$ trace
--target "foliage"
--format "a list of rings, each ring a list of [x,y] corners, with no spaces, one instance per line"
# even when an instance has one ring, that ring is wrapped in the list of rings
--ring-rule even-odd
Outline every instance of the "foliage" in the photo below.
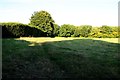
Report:
[[[107,26],[103,26],[101,27],[93,27],[92,31],[90,35],[90,37],[97,38],[119,38],[120,36],[118,31],[118,27],[109,26],[105,27]]]
[[[93,27],[89,25],[76,26],[68,24],[65,24],[61,26],[59,32],[59,36],[62,37],[86,37],[101,38],[119,38],[120,36],[119,34],[120,30],[119,32],[118,27],[107,26],[97,27]]]
[[[82,28],[80,34],[80,36],[84,37],[88,37],[92,30],[92,26],[88,25],[83,25],[81,26]]]
[[[54,37],[58,36],[63,37],[86,37],[101,38],[120,38],[120,31],[119,27],[111,27],[107,26],[106,28],[106,26],[98,27],[93,27],[88,25],[76,26],[68,24],[61,25],[61,27],[58,25],[54,23],[53,25],[53,29],[51,37],[53,36]],[[48,32],[43,32],[39,26],[28,25],[20,23],[10,22],[6,23],[0,23],[0,27],[2,27],[2,36],[3,38],[14,37],[30,37],[28,36],[39,37],[44,36],[44,37],[48,36],[47,33]]]
[[[30,20],[30,25],[38,26],[41,30],[47,34],[47,36],[52,36],[53,35],[54,27],[54,21],[51,16],[47,11],[36,11],[38,12],[34,12],[31,17]]]
[[[27,37],[31,36],[35,37],[39,37],[44,35],[45,36],[43,32],[40,30],[34,27],[32,27],[28,25],[20,23],[15,23],[11,22],[13,23],[9,22],[7,23],[0,23],[0,27],[2,27],[2,37],[4,38],[8,38],[21,37]]]
[[[53,36],[58,36],[59,32],[59,30],[60,26],[56,24],[54,24]]]
[[[59,32],[59,36],[64,37],[70,37],[74,34],[75,28],[75,26],[73,25],[68,24],[64,24],[62,25],[61,26]]]
[[[100,29],[101,31],[100,32],[104,34],[111,34],[112,32],[112,28],[106,25],[103,25]]]
[[[74,32],[73,37],[80,37],[81,27],[79,26],[77,27],[75,27],[75,31]]]

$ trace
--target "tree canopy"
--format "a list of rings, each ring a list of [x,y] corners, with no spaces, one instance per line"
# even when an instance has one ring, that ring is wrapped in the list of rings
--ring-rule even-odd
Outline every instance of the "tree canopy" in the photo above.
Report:
[[[54,23],[55,23],[50,14],[46,11],[41,10],[43,11],[38,11],[33,13],[30,19],[30,25],[38,26],[39,28],[49,36],[53,35],[54,27]]]
[[[62,25],[61,26],[59,32],[59,36],[64,37],[70,37],[74,34],[75,28],[75,26],[73,25],[68,24],[64,24]]]

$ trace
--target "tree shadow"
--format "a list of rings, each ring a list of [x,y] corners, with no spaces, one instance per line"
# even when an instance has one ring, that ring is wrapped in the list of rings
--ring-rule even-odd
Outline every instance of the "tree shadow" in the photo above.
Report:
[[[47,42],[41,43],[31,42],[23,40],[9,39],[3,39],[2,46],[3,50],[2,51],[2,75],[3,79],[10,78],[30,78],[28,79],[35,78],[79,78],[83,79],[87,78],[92,79],[98,79],[109,78],[107,79],[115,78],[119,79],[120,71],[119,67],[120,65],[120,55],[117,53],[120,53],[119,49],[118,49],[120,46],[120,44],[107,42],[98,40],[88,39],[81,39],[67,40],[51,42]]]

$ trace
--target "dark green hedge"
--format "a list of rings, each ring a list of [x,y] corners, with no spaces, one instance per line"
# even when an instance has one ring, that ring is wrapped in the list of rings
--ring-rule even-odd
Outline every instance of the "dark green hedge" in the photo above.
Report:
[[[0,23],[0,27],[2,27],[2,38],[10,38],[23,37],[31,37],[29,36],[33,37],[37,37],[46,36],[45,33],[38,29],[34,27],[32,27],[28,25],[20,23],[12,23],[14,22],[10,23],[11,22],[7,23]]]

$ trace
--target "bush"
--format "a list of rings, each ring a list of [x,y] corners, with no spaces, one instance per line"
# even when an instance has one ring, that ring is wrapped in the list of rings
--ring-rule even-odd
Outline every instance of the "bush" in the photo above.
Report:
[[[10,23],[11,22],[7,23],[0,23],[0,27],[2,27],[2,37],[5,38],[9,38],[22,37],[30,37],[28,36],[36,37],[45,36],[43,32],[41,30],[34,27],[32,27],[28,25],[20,23],[12,23],[14,22]]]

